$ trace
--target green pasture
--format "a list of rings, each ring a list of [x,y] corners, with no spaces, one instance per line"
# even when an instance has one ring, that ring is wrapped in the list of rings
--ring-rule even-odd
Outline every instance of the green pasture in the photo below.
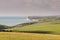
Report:
[[[37,32],[35,33],[39,32],[38,33],[46,31],[44,32],[50,32],[52,34],[60,34],[60,24],[56,24],[46,23],[36,23],[38,24],[28,25],[30,26],[19,27],[8,29],[6,30],[11,30],[19,32],[35,32],[33,33]]]

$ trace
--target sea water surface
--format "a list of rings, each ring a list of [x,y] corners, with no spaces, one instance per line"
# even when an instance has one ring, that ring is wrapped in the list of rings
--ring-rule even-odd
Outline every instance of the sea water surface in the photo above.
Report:
[[[0,24],[11,26],[12,26],[23,23],[27,22],[26,17],[0,17]]]

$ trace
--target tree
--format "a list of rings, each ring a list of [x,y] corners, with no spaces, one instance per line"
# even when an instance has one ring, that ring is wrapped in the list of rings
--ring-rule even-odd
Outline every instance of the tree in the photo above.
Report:
[[[1,25],[0,23],[0,29],[5,29],[9,27],[5,25]]]

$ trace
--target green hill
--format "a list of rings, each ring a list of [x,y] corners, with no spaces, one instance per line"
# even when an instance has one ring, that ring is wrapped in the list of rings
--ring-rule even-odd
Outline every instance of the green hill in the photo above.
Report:
[[[60,34],[60,24],[59,23],[57,24],[53,24],[49,22],[48,23],[46,22],[42,23],[37,23],[35,24],[22,27],[17,27],[9,29],[7,30],[11,30],[19,32],[23,32],[34,33],[47,33],[56,34]]]

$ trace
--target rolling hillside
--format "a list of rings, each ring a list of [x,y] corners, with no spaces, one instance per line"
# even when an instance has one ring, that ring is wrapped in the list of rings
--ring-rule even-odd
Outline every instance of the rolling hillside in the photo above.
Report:
[[[39,23],[35,24],[22,27],[18,27],[9,29],[6,30],[11,30],[19,32],[23,32],[34,33],[45,33],[49,34],[47,33],[54,34],[60,34],[60,24],[58,23],[59,24],[55,24],[44,22],[46,23]]]
[[[57,19],[53,17],[52,19],[46,18],[48,19],[44,18],[43,19],[45,20],[40,20],[36,23],[31,24],[33,23],[29,24],[30,23],[19,24],[11,28],[6,29],[4,29],[12,32],[0,32],[0,40],[56,40],[60,40],[60,18]],[[54,19],[53,20],[53,18],[54,18]],[[3,38],[4,38],[5,39],[3,39]]]

